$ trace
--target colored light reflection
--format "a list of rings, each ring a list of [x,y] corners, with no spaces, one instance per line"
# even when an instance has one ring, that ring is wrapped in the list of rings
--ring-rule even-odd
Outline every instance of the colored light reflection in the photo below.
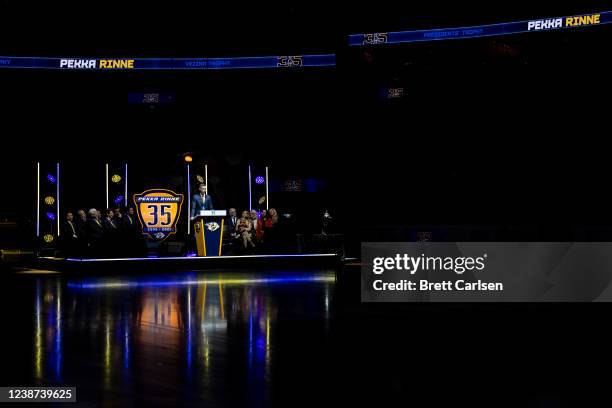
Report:
[[[55,372],[56,378],[60,378],[61,374],[62,358],[62,328],[61,324],[62,322],[61,317],[62,313],[61,294],[61,287],[59,279],[56,283],[56,293],[55,328]]]
[[[282,332],[277,330],[277,318],[295,314],[294,295],[304,294],[299,312],[321,317],[328,299],[321,296],[323,290],[329,290],[335,281],[333,269],[292,270],[280,269],[257,273],[244,272],[204,273],[188,271],[178,274],[155,274],[119,277],[115,279],[91,276],[82,278],[40,278],[33,307],[33,351],[29,363],[34,377],[39,383],[57,382],[71,375],[77,357],[91,361],[91,376],[101,389],[112,390],[125,384],[129,387],[145,361],[160,361],[159,345],[164,349],[164,361],[180,361],[179,378],[188,385],[218,390],[218,373],[224,369],[229,349],[226,344],[232,341],[232,356],[244,361],[247,397],[256,405],[270,397],[269,380],[279,357],[275,341]],[[85,334],[90,337],[93,355],[68,347]],[[108,291],[117,284],[121,287],[144,287],[120,291]],[[98,306],[91,308],[92,299],[109,299],[103,302],[93,302]],[[99,292],[89,291],[82,288],[102,288]],[[262,282],[281,286],[256,286]],[[68,279],[68,293],[63,285],[64,279]],[[160,365],[155,370],[167,370]],[[131,290],[139,292],[135,298]]]
[[[55,214],[52,212],[47,212],[46,215],[49,220],[55,220]]]
[[[272,284],[319,282],[328,283],[335,282],[335,275],[302,275],[300,276],[266,277],[254,278],[235,278],[201,279],[177,280],[125,281],[121,280],[113,281],[115,280],[97,282],[84,279],[82,282],[68,282],[68,288],[79,289],[119,289],[145,287],[185,286],[192,285],[204,285],[211,284],[234,285]]]
[[[42,367],[43,345],[43,332],[41,316],[42,312],[41,307],[42,303],[41,282],[37,281],[36,285],[35,308],[35,337],[34,346],[35,350],[34,355],[34,376],[36,380],[42,380]]]
[[[112,360],[111,333],[111,325],[110,316],[108,316],[105,321],[104,328],[104,340],[105,338],[104,347],[104,362],[103,366],[104,368],[103,383],[105,389],[109,389],[111,385],[111,378],[112,368],[111,364]]]
[[[125,196],[120,195],[116,197],[114,201],[115,204],[119,204],[123,201],[124,197]]]
[[[172,257],[168,256],[164,257],[160,257],[155,255],[150,256],[145,258],[141,257],[137,258],[67,258],[66,260],[70,262],[81,262],[94,263],[120,261],[143,261],[164,262],[176,260],[184,260],[186,257]],[[224,259],[254,259],[277,258],[304,258],[315,257],[319,258],[326,257],[337,257],[339,254],[331,253],[326,254],[279,254],[257,255],[249,255],[223,256]],[[202,256],[201,261],[207,260]]]
[[[55,184],[56,182],[57,181],[55,176],[49,173],[48,175],[47,173],[47,180],[52,183]]]
[[[257,176],[255,179],[256,184],[260,185],[263,184],[264,184],[265,180],[263,176]]]
[[[59,381],[62,376],[63,345],[62,334],[63,329],[62,320],[62,287],[59,280],[56,280],[54,286],[50,280],[37,280],[35,292],[34,334],[33,373],[36,380],[40,382],[50,380]]]

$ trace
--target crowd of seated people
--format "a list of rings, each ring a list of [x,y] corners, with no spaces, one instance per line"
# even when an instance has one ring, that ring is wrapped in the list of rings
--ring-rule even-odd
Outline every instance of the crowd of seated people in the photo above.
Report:
[[[267,252],[274,251],[278,246],[278,225],[279,217],[277,212],[274,208],[259,211],[253,210],[249,211],[244,209],[239,217],[236,208],[229,208],[226,224],[226,240],[237,253]]]
[[[142,256],[146,254],[146,246],[134,208],[130,207],[123,211],[119,207],[112,209],[108,209],[103,213],[93,207],[87,212],[82,209],[78,210],[76,218],[72,212],[68,212],[62,226],[62,248],[65,255],[69,257],[87,257],[96,258]]]
[[[102,211],[92,208],[87,211],[81,209],[77,211],[75,216],[73,212],[68,212],[62,225],[61,237],[62,253],[68,257],[109,258],[118,257],[135,257],[146,256],[147,251],[145,238],[142,234],[141,227],[133,206],[123,210],[118,207]],[[237,254],[260,253],[269,253],[278,251],[281,245],[278,225],[279,217],[276,209],[243,211],[239,217],[236,208],[229,208],[224,233],[224,241],[229,244],[230,251]]]

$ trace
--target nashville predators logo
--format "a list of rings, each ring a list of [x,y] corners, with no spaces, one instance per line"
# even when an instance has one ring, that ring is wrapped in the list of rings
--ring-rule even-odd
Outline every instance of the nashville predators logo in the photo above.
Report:
[[[152,189],[139,194],[134,194],[134,200],[139,219],[141,223],[143,233],[149,235],[154,241],[162,241],[172,234],[176,233],[176,227],[180,215],[183,199],[183,195],[169,190],[161,189]]]
[[[210,222],[205,224],[207,230],[213,232],[219,229],[220,227],[218,223],[216,222]]]

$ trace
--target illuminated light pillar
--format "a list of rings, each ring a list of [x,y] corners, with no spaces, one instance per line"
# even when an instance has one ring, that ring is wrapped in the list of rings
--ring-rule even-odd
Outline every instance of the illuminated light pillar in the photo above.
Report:
[[[269,169],[267,165],[265,168],[265,180],[266,200],[266,210],[269,210]]]
[[[251,183],[252,183],[251,169],[251,165],[249,165],[248,168],[248,181],[249,199],[249,210],[252,210],[252,187]]]
[[[105,168],[105,175],[106,195],[106,209],[110,208],[109,207],[109,167],[108,163],[106,163]]]
[[[125,208],[127,209],[128,203],[128,165],[126,161],[125,165],[124,176],[124,186],[125,190],[124,197]]]
[[[187,208],[188,212],[187,217],[187,232],[188,236],[190,234],[191,214],[191,200],[190,179],[190,165],[188,164],[186,165],[187,177],[187,194],[188,204]]]
[[[40,238],[40,162],[37,162],[37,202],[36,206],[37,210],[36,215],[36,236]]]
[[[61,233],[60,228],[60,164],[56,162],[56,210],[57,232],[57,236],[59,237]]]
[[[205,180],[206,190],[206,194],[208,194],[208,177],[207,164],[205,164]]]

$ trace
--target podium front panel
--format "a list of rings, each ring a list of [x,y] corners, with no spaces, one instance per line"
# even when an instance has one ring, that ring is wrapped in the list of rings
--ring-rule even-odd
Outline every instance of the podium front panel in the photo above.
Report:
[[[217,216],[205,216],[203,217],[198,217],[194,225],[194,231],[196,236],[196,240],[198,256],[220,256],[222,249],[223,232],[224,226],[224,218]]]

